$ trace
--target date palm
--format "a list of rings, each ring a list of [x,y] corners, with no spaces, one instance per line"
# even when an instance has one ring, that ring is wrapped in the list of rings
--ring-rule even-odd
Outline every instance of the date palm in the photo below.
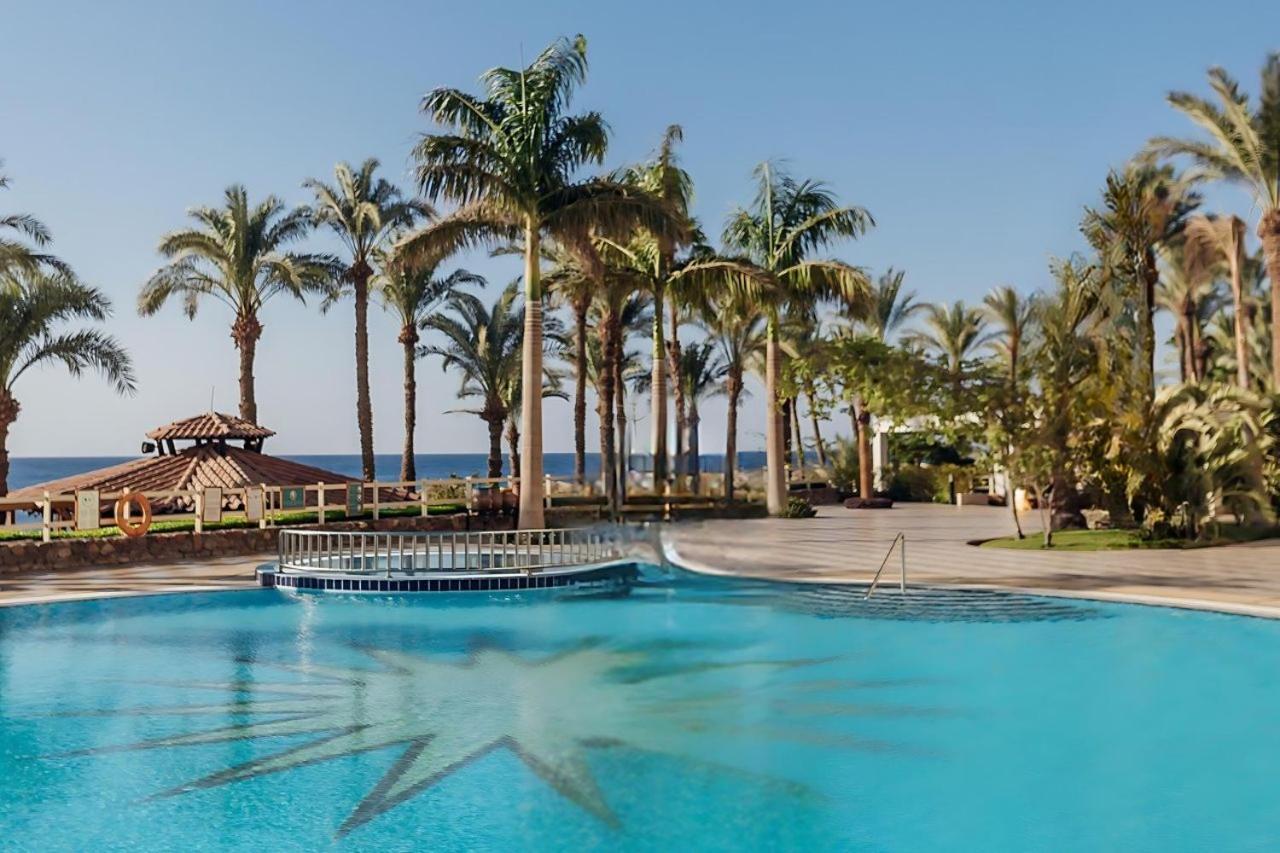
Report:
[[[543,293],[539,260],[542,239],[582,239],[590,234],[625,235],[638,225],[657,233],[678,233],[683,227],[664,205],[645,193],[616,180],[576,178],[583,166],[602,163],[608,145],[607,125],[598,113],[568,114],[568,106],[587,72],[586,41],[580,36],[551,43],[524,69],[493,68],[483,75],[484,97],[447,87],[426,94],[421,108],[444,132],[425,135],[415,148],[419,186],[427,198],[455,203],[457,210],[405,241],[407,251],[446,255],[463,246],[500,246],[518,241],[524,250],[525,325],[523,340],[522,460],[519,523],[523,528],[544,526],[541,388],[543,340]]]
[[[1013,286],[1004,285],[993,289],[982,301],[989,320],[997,328],[989,342],[1006,364],[1010,391],[1015,391],[1021,376],[1020,360],[1027,340],[1032,331],[1036,316],[1037,304],[1036,298],[1022,295]]]
[[[373,425],[369,381],[368,324],[369,283],[375,272],[373,264],[374,254],[388,242],[392,234],[430,212],[422,203],[404,199],[398,187],[375,175],[380,164],[376,158],[368,158],[355,170],[349,163],[339,163],[335,168],[333,185],[314,179],[304,182],[304,187],[313,190],[315,201],[312,209],[314,223],[333,232],[345,247],[348,257],[339,284],[325,304],[331,304],[349,287],[354,298],[357,411],[363,477],[367,482],[376,479],[373,444]]]
[[[987,317],[982,309],[968,306],[960,299],[949,305],[940,303],[927,305],[924,311],[924,328],[913,332],[906,337],[909,342],[930,352],[941,360],[954,388],[958,389],[962,378],[966,362],[970,361],[977,350],[991,340],[992,336],[987,331]]]
[[[1247,313],[1244,289],[1245,239],[1246,223],[1235,215],[1219,216],[1210,214],[1191,217],[1186,224],[1183,253],[1188,275],[1193,279],[1211,277],[1215,269],[1225,263],[1230,281],[1234,311],[1236,319],[1233,337],[1237,371],[1236,379],[1239,388],[1250,389],[1249,362],[1249,349],[1246,337]]]
[[[0,214],[0,274],[34,273],[42,267],[68,272],[68,268],[54,256],[37,250],[51,241],[50,232],[40,220],[28,214]],[[0,172],[0,189],[8,188],[9,181],[7,176]],[[8,233],[16,233],[18,240],[4,235]]]
[[[485,279],[464,269],[458,269],[442,277],[437,276],[438,266],[428,263],[402,263],[393,257],[383,256],[378,265],[380,269],[372,284],[384,307],[394,315],[400,327],[397,339],[403,350],[404,402],[404,440],[400,471],[401,481],[416,480],[416,470],[414,440],[417,398],[416,373],[417,346],[420,340],[420,330],[425,328],[428,319],[458,288],[468,285],[485,286]]]
[[[703,325],[709,334],[709,338],[718,348],[725,367],[724,389],[727,400],[724,472],[725,500],[733,500],[737,457],[738,413],[741,400],[746,391],[744,381],[747,371],[755,367],[765,351],[765,319],[733,296],[722,296],[719,300],[708,305],[703,314]]]
[[[865,305],[855,305],[853,319],[863,325],[870,334],[885,343],[914,315],[925,308],[924,304],[916,302],[914,291],[902,291],[906,271],[890,268],[879,276],[872,286]]]
[[[78,321],[102,322],[110,316],[111,306],[107,297],[98,290],[84,284],[68,271],[31,269],[20,263],[0,274],[0,496],[6,495],[9,464],[7,436],[21,409],[14,393],[15,383],[31,369],[59,363],[75,378],[90,369],[98,371],[122,394],[131,394],[135,389],[135,380],[129,355],[114,338],[92,328],[67,329],[66,324]]]
[[[691,463],[689,473],[695,493],[699,490],[701,467],[699,433],[700,429],[699,402],[706,398],[726,393],[725,383],[729,368],[717,344],[711,340],[702,340],[686,347],[682,350],[679,376],[688,406],[687,436],[686,441]]]
[[[778,515],[786,508],[785,466],[779,390],[780,358],[780,321],[790,312],[807,312],[816,301],[838,297],[850,302],[865,298],[870,285],[865,271],[838,260],[814,259],[810,256],[840,240],[856,238],[874,224],[869,212],[859,207],[840,205],[825,184],[811,180],[797,180],[766,162],[755,169],[756,195],[750,207],[733,212],[726,226],[723,240],[731,250],[742,252],[755,268],[755,275],[742,277],[741,287],[759,300],[756,306],[766,317],[766,497],[769,513]]]
[[[437,313],[427,318],[422,328],[438,331],[446,338],[443,345],[430,344],[419,348],[419,356],[437,355],[441,357],[443,371],[457,370],[463,379],[457,396],[461,399],[479,399],[479,408],[459,410],[479,416],[488,426],[489,444],[487,477],[496,478],[502,475],[502,431],[510,412],[508,404],[508,389],[519,374],[525,310],[519,303],[520,292],[517,282],[505,288],[491,309],[475,295],[457,290],[447,298],[446,313]]]
[[[1217,102],[1187,92],[1171,92],[1167,101],[1207,133],[1208,139],[1154,138],[1149,145],[1151,152],[1165,156],[1187,156],[1199,166],[1204,177],[1241,184],[1251,192],[1260,215],[1257,231],[1262,243],[1271,282],[1272,390],[1280,389],[1280,287],[1275,284],[1280,281],[1280,51],[1267,56],[1261,72],[1261,94],[1256,106],[1235,80],[1222,68],[1211,68],[1207,76]]]
[[[327,293],[342,266],[332,255],[294,252],[286,249],[310,233],[311,213],[305,208],[289,208],[273,195],[252,206],[242,185],[233,185],[226,190],[223,207],[197,207],[189,212],[196,226],[165,235],[159,245],[159,253],[169,260],[143,285],[138,298],[138,313],[143,316],[155,315],[171,297],[181,297],[185,315],[194,320],[201,302],[207,298],[223,303],[234,315],[230,334],[239,353],[240,417],[257,423],[254,366],[256,347],[264,329],[259,316],[266,302],[283,293],[304,302],[306,293]]]
[[[1160,276],[1158,257],[1161,250],[1179,239],[1187,218],[1200,203],[1199,195],[1191,190],[1191,184],[1171,167],[1137,162],[1108,175],[1100,209],[1086,209],[1081,231],[1099,253],[1114,289],[1132,304],[1138,335],[1136,353],[1140,383],[1150,403],[1155,387],[1155,337],[1154,326],[1155,298]]]
[[[1207,363],[1211,345],[1204,335],[1205,323],[1213,314],[1217,306],[1216,269],[1207,268],[1199,261],[1189,269],[1184,246],[1171,246],[1162,251],[1163,270],[1156,294],[1156,304],[1173,315],[1176,323],[1174,337],[1179,356],[1180,378],[1183,383],[1201,381],[1207,374]],[[1233,341],[1226,349],[1234,350],[1235,345]],[[1250,304],[1246,297],[1241,304]]]

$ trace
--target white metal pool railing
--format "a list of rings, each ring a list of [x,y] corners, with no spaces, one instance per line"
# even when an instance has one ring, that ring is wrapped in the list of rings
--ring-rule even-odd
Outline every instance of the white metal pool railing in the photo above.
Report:
[[[889,547],[863,599],[869,599],[876,588],[880,579],[881,575],[891,556],[895,547],[900,545],[900,590],[905,593],[906,585],[906,558],[905,554],[906,540],[905,533],[899,531]]]
[[[530,571],[606,562],[623,556],[622,543],[618,537],[594,529],[559,529],[458,532],[358,532],[302,530],[281,530],[278,542],[278,566],[282,572],[383,574],[437,571]]]

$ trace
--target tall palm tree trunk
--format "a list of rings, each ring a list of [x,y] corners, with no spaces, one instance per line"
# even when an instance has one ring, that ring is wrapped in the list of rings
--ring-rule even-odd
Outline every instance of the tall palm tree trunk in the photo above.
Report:
[[[575,482],[582,486],[586,481],[585,466],[586,442],[585,435],[587,379],[587,346],[589,299],[583,298],[574,305],[576,333],[574,356],[575,370],[574,425],[575,456],[574,461],[574,474]]]
[[[855,402],[856,415],[855,422],[859,463],[859,498],[868,499],[874,496],[874,478],[871,439],[871,417],[869,412],[860,400]]]
[[[699,433],[700,421],[696,399],[690,399],[689,404],[688,422],[689,430],[687,445],[690,459],[690,476],[692,489],[695,494],[699,494],[701,485],[701,469]]]
[[[613,333],[614,321],[611,313],[603,318],[600,324],[600,331],[602,335],[602,363],[600,367],[598,384],[599,408],[601,478],[607,506],[612,513],[617,511],[617,480],[616,444],[614,412],[615,376],[612,368],[613,352],[616,345]]]
[[[404,420],[404,435],[400,473],[400,481],[411,481],[416,479],[416,467],[414,437],[416,426],[416,346],[419,338],[415,326],[410,324],[402,327],[398,340],[403,348]]]
[[[264,328],[253,314],[241,314],[234,322],[231,335],[239,353],[239,392],[240,396],[239,409],[241,418],[256,424],[257,420],[254,367],[257,343]]]
[[[1189,337],[1187,319],[1184,313],[1178,316],[1175,328],[1175,344],[1178,352],[1180,379],[1182,383],[1188,382],[1194,374],[1191,349],[1189,343]]]
[[[825,445],[820,429],[820,424],[814,406],[814,392],[811,387],[807,392],[809,407],[809,416],[815,439],[816,452],[819,465],[825,468],[828,462]]]
[[[9,432],[19,413],[20,407],[16,399],[10,394],[8,390],[0,389],[0,497],[8,494],[7,480],[10,468],[10,460],[7,448],[7,440]]]
[[[358,265],[353,271],[353,281],[355,312],[355,335],[357,402],[357,415],[361,453],[363,479],[367,482],[375,481],[376,475],[373,442],[373,425],[369,381],[368,314],[368,282],[372,271],[365,265]]]
[[[614,350],[612,368],[614,380],[615,418],[616,426],[615,431],[617,472],[616,477],[619,508],[625,503],[629,468],[628,448],[627,439],[626,392],[622,374],[623,338],[619,317],[615,321],[612,337],[614,341]]]
[[[683,386],[680,380],[681,345],[678,334],[679,330],[679,310],[673,299],[668,305],[670,321],[670,337],[667,349],[667,360],[668,374],[672,390],[675,413],[675,452],[676,468],[674,480],[677,492],[683,488],[683,472],[687,466],[684,442],[686,426],[686,404]]]
[[[521,459],[519,490],[519,528],[538,529],[545,527],[544,504],[544,473],[542,453],[543,308],[539,266],[540,236],[538,225],[530,220],[525,229],[525,323],[522,347],[521,429],[524,444]]]
[[[516,471],[520,469],[521,463],[521,458],[519,446],[519,440],[520,436],[517,418],[507,417],[506,437],[508,446],[509,464],[509,470]]]
[[[654,490],[658,494],[665,494],[667,485],[667,406],[666,367],[664,363],[665,332],[664,327],[664,290],[660,287],[655,290],[652,327],[651,380],[651,401],[650,405],[651,427],[651,448]]]
[[[767,512],[771,515],[780,515],[786,507],[786,483],[781,402],[778,392],[780,349],[776,319],[771,317],[768,324],[766,347],[765,395],[766,417],[765,443],[766,447],[766,471],[765,476]]]
[[[1270,283],[1271,301],[1271,326],[1272,392],[1280,391],[1280,285],[1276,284],[1280,281],[1280,207],[1271,207],[1263,213],[1257,231],[1261,241]]]
[[[726,501],[732,501],[734,497],[734,479],[736,474],[737,430],[738,408],[742,385],[741,369],[731,368],[727,380],[727,390],[726,443],[724,463],[724,490]]]
[[[1148,249],[1146,253],[1145,270],[1143,278],[1144,290],[1144,297],[1142,325],[1142,348],[1143,368],[1146,372],[1146,387],[1149,397],[1154,397],[1156,377],[1155,368],[1155,333],[1154,328],[1155,294],[1159,279],[1159,273],[1153,249]]]
[[[487,423],[489,438],[489,448],[487,462],[487,478],[500,478],[502,474],[502,451],[501,447],[503,426],[506,419],[504,415],[494,414],[489,414],[484,417]]]
[[[1230,255],[1228,259],[1235,314],[1235,324],[1234,337],[1237,365],[1237,381],[1240,387],[1247,390],[1250,384],[1249,375],[1249,355],[1246,337],[1246,314],[1244,302],[1242,274],[1243,232],[1243,223],[1238,220],[1233,220],[1233,238]],[[1277,289],[1273,282],[1272,289]]]

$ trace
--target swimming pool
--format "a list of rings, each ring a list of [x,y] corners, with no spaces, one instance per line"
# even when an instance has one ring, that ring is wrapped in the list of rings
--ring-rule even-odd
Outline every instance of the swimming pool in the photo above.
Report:
[[[205,849],[865,850],[1263,850],[1279,840],[1280,623],[1242,617],[1012,595],[885,591],[865,603],[857,590],[647,574],[629,596],[564,598],[545,593],[441,594],[421,597],[315,596],[256,590],[0,609],[0,846],[7,850]]]

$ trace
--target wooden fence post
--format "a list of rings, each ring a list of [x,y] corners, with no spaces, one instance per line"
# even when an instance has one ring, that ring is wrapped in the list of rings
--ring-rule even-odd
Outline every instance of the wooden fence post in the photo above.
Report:
[[[325,522],[325,503],[326,499],[324,483],[317,483],[317,512],[318,524],[323,525]]]
[[[380,517],[379,492],[378,483],[375,479],[372,484],[372,517],[376,522]]]
[[[42,522],[42,541],[46,543],[51,542],[52,522],[52,512],[50,492],[46,489],[43,493]]]
[[[429,515],[428,488],[428,481],[424,479],[420,481],[420,494],[421,516],[425,518]]]
[[[194,532],[198,534],[203,532],[204,497],[202,489],[196,489],[192,492],[193,498],[193,504],[195,512],[194,527]]]

